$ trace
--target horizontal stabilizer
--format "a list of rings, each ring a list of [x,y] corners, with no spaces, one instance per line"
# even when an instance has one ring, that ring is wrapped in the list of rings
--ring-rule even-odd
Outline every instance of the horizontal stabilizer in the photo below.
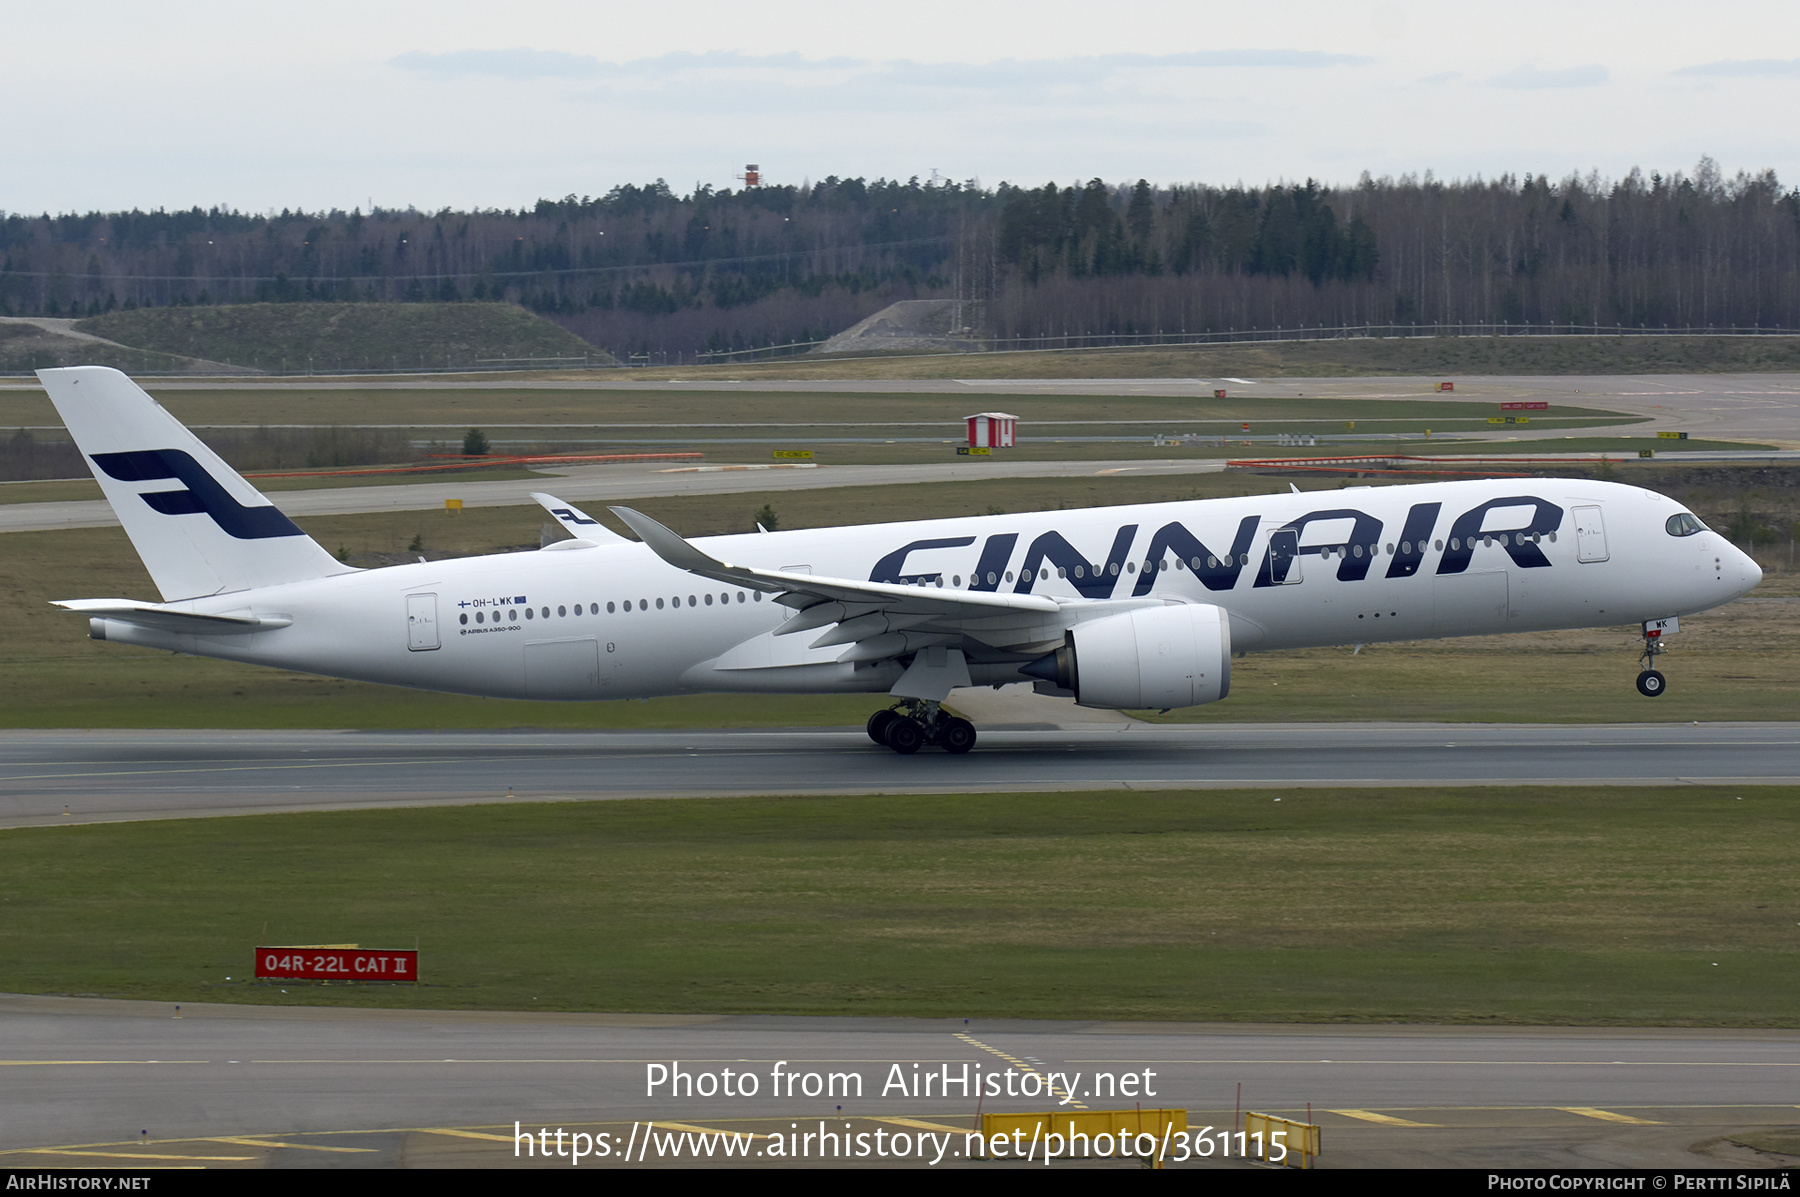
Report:
[[[127,599],[56,600],[52,605],[92,617],[177,633],[212,636],[255,633],[290,626],[292,621],[284,615],[222,615],[197,613],[157,604],[149,604]]]

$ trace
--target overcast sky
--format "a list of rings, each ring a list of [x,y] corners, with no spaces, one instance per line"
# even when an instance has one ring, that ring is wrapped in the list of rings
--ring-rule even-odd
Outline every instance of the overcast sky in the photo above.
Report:
[[[1245,183],[1427,172],[1447,176],[1689,169],[1705,153],[1727,173],[1775,169],[1789,186],[1800,179],[1800,4],[1785,2],[1651,3],[1264,0],[1261,4],[1150,0],[955,0],[564,3],[560,1],[268,4],[92,0],[8,7],[0,98],[6,116],[0,210],[19,212],[226,205],[241,209],[401,206],[508,207],[664,178],[678,191],[730,186],[748,161],[784,184],[837,176],[978,179],[985,186],[1086,180]]]

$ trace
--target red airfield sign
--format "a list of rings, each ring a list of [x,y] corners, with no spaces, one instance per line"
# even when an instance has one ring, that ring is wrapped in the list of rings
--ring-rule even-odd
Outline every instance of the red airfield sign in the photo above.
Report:
[[[377,980],[417,982],[417,950],[375,950],[341,945],[303,946],[261,947],[256,949],[255,976],[259,978],[322,980]]]

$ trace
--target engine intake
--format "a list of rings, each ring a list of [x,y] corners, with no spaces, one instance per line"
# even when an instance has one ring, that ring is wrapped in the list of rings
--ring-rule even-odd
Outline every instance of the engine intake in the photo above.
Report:
[[[1078,705],[1114,709],[1165,709],[1198,705],[1223,699],[1229,693],[1231,648],[1228,613],[1211,604],[1177,604],[1139,609],[1078,624],[1066,633],[1064,646],[1021,669],[1026,675],[1043,679],[1075,694]]]

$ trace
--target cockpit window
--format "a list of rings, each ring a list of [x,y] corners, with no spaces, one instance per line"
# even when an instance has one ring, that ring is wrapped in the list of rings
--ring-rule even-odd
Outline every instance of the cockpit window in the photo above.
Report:
[[[1692,514],[1683,512],[1670,517],[1666,522],[1665,529],[1670,536],[1684,537],[1708,530],[1705,524]]]

